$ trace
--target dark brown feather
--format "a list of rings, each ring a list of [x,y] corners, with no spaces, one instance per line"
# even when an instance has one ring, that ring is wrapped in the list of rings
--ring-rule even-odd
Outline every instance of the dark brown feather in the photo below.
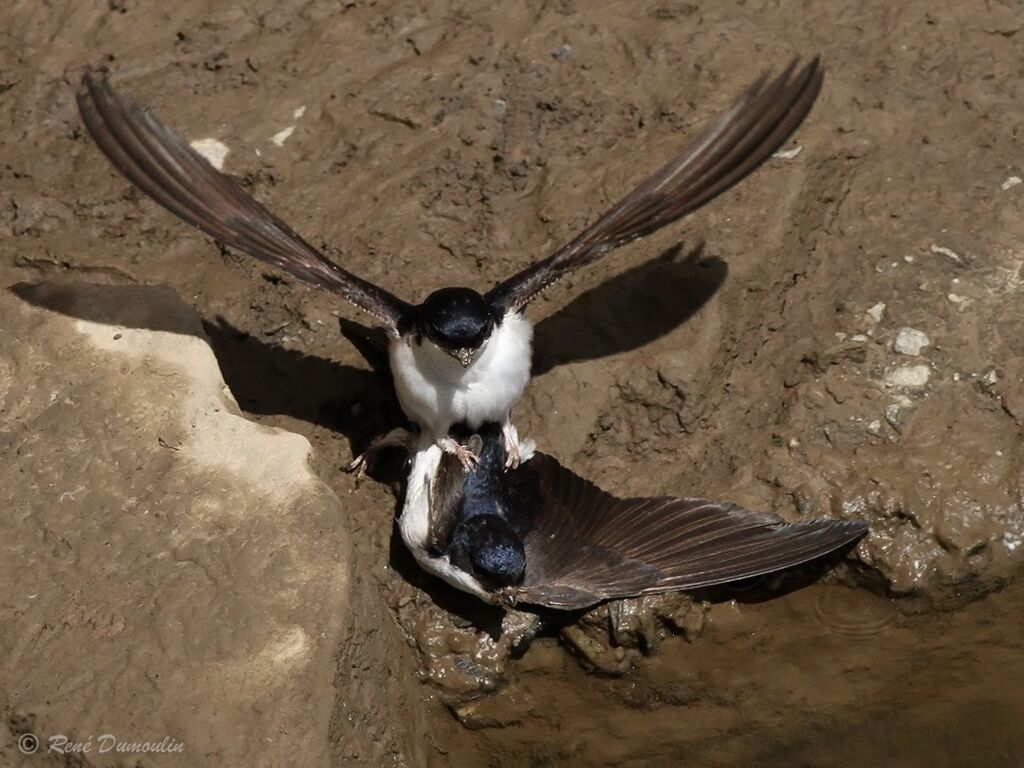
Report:
[[[546,288],[567,273],[593,262],[620,246],[651,233],[699,208],[751,173],[781,146],[806,117],[821,88],[824,71],[817,57],[797,72],[796,59],[772,82],[764,75],[703,133],[677,156],[643,182],[570,242],[545,259],[537,262],[496,286],[487,296],[492,304],[504,312],[519,310]]]
[[[312,285],[331,291],[377,318],[393,332],[410,308],[407,304],[386,291],[354,275],[330,261],[253,198],[231,177],[218,171],[151,112],[115,91],[105,79],[86,71],[77,94],[79,110],[90,135],[115,167],[128,179],[151,198],[183,220],[224,243],[283,270]]]
[[[517,601],[567,609],[583,608],[603,600],[678,590],[690,590],[756,576],[804,563],[829,553],[860,538],[868,530],[864,523],[822,519],[790,523],[775,515],[751,512],[731,504],[668,497],[618,499],[567,469],[551,457],[540,453],[519,468],[515,480],[516,506],[530,517],[522,529],[528,565],[522,586],[514,592]]]
[[[455,454],[442,450],[434,479],[428,490],[430,499],[427,549],[432,555],[439,556],[446,552],[454,530],[457,524],[458,508],[462,498],[467,472]],[[474,435],[476,454],[479,454],[479,437]]]

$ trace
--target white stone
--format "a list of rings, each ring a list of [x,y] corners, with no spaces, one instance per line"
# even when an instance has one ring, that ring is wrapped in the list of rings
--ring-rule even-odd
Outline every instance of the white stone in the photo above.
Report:
[[[280,131],[271,137],[271,141],[277,146],[282,146],[285,142],[293,133],[296,126],[292,125]]]
[[[886,308],[886,304],[882,302],[878,302],[868,309],[866,313],[873,323],[879,323],[883,316]]]
[[[931,374],[931,370],[928,365],[920,364],[899,367],[889,371],[885,378],[885,383],[890,386],[912,388],[918,388],[923,387],[928,383]]]
[[[779,150],[773,154],[773,158],[784,160],[791,160],[796,158],[803,152],[803,145],[798,145],[788,150]]]
[[[1012,175],[1007,178],[1001,185],[1001,190],[1006,191],[1024,182],[1019,176]]]
[[[930,245],[930,251],[933,253],[946,256],[957,263],[962,263],[962,257],[954,251],[946,247],[935,244]]]
[[[225,160],[230,151],[228,146],[216,138],[205,138],[193,141],[190,145],[193,149],[206,159],[211,165],[219,171],[223,170]]]
[[[896,338],[893,344],[893,348],[897,353],[910,356],[915,356],[920,355],[923,348],[930,345],[930,339],[924,332],[910,327],[904,327],[899,330]]]

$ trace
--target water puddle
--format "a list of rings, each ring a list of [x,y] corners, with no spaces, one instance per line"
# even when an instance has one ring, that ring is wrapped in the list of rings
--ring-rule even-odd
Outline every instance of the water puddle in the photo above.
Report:
[[[1024,765],[1024,581],[950,613],[907,615],[887,600],[841,586],[817,585],[759,604],[718,604],[711,609],[703,636],[692,644],[679,637],[666,640],[629,675],[613,679],[585,673],[551,638],[537,642],[514,666],[515,680],[505,691],[462,708],[468,727],[460,729],[435,764],[455,766],[730,766],[765,767],[879,765],[889,768],[944,766],[997,768]]]

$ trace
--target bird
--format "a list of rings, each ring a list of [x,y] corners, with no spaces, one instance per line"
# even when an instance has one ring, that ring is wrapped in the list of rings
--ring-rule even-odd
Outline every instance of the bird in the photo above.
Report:
[[[337,265],[256,200],[231,176],[219,171],[151,111],[112,87],[107,76],[86,69],[76,95],[80,115],[93,140],[118,171],[159,205],[226,246],[240,250],[311,285],[329,291],[370,315],[387,333],[389,362],[398,400],[409,421],[468,466],[477,457],[448,434],[452,425],[466,423],[471,429],[492,421],[502,424],[510,467],[519,460],[511,413],[530,380],[533,327],[524,312],[528,304],[560,278],[695,211],[753,172],[786,142],[810,111],[822,86],[824,71],[819,56],[803,66],[797,57],[774,79],[766,72],[677,154],[567,243],[483,293],[466,286],[441,286],[415,305]],[[408,443],[411,434],[401,428],[375,439],[353,466],[384,446]]]
[[[789,523],[777,515],[750,511],[731,503],[669,496],[618,498],[568,469],[527,439],[520,446],[521,464],[508,469],[501,426],[488,423],[468,437],[457,437],[478,454],[479,460],[470,469],[435,444],[421,444],[413,457],[398,527],[403,542],[423,569],[488,603],[511,608],[522,604],[562,610],[584,609],[608,600],[703,588],[771,573],[811,561],[856,542],[869,531],[865,522],[820,518]]]

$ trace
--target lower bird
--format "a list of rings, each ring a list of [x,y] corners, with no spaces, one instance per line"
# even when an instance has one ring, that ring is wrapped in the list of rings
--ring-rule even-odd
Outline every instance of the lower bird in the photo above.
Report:
[[[662,497],[617,498],[566,468],[550,456],[536,451],[532,440],[519,443],[520,466],[506,470],[506,451],[499,424],[488,424],[461,443],[480,457],[478,463],[470,469],[434,444],[422,444],[414,456],[399,526],[402,539],[422,567],[455,587],[490,603],[513,606],[521,603],[568,610],[585,608],[607,600],[708,587],[774,572],[814,560],[859,540],[868,530],[866,523],[823,518],[790,523],[775,515],[749,511],[733,504],[686,498]]]

